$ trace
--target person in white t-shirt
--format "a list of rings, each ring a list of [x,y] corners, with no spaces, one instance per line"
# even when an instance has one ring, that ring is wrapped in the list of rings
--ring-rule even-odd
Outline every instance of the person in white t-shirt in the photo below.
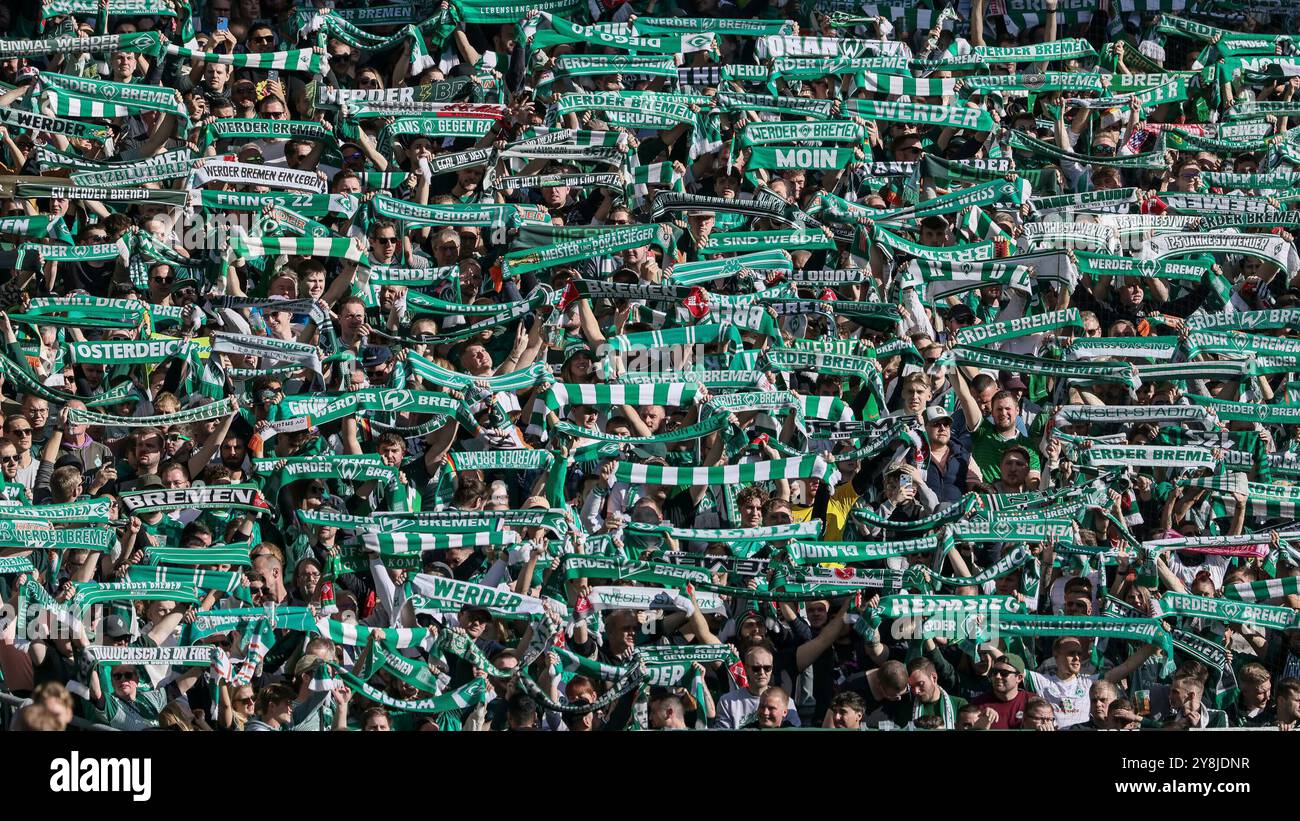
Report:
[[[1029,691],[1043,698],[1054,707],[1057,727],[1062,729],[1088,721],[1090,714],[1089,691],[1095,681],[1103,679],[1117,685],[1121,683],[1155,651],[1155,645],[1148,645],[1130,655],[1126,661],[1103,674],[1082,674],[1082,665],[1090,653],[1083,641],[1076,637],[1059,637],[1053,644],[1053,656],[1056,663],[1055,672],[1049,673],[1026,671],[1025,683]]]
[[[768,690],[774,674],[774,656],[768,649],[756,645],[746,652],[744,660],[747,687],[723,695],[717,702],[717,714],[712,724],[713,728],[728,729],[740,729],[757,713],[762,695]],[[798,712],[793,701],[786,693],[787,707],[786,715],[793,726],[799,726]],[[776,691],[786,692],[777,686]]]

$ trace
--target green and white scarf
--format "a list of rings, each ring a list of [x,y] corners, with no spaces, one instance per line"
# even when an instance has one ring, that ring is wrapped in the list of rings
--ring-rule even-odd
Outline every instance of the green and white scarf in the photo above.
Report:
[[[543,600],[516,593],[512,590],[488,587],[484,585],[438,576],[421,575],[416,577],[414,585],[422,593],[408,598],[415,613],[431,612],[437,614],[457,611],[464,607],[487,610],[495,615],[507,618],[530,618],[546,615],[546,605]]]
[[[1300,612],[1288,607],[1280,607],[1247,603],[1235,600],[1211,598],[1181,593],[1165,592],[1161,597],[1153,602],[1153,615],[1157,618],[1172,616],[1197,617],[1219,621],[1260,626],[1269,629],[1289,629],[1300,627]]]
[[[617,462],[614,475],[617,480],[636,485],[646,484],[676,486],[720,485],[751,484],[755,482],[814,477],[826,479],[832,469],[819,456],[811,455],[797,458],[772,460],[705,468],[678,468],[621,461]]]
[[[786,551],[791,562],[796,565],[805,565],[825,563],[850,563],[876,561],[918,554],[935,552],[939,546],[938,537],[932,534],[927,536],[901,541],[867,542],[832,542],[796,541],[787,546]]]
[[[121,502],[131,515],[161,511],[201,509],[232,509],[259,512],[270,511],[269,506],[255,485],[212,485],[184,488],[135,490],[121,493]],[[0,508],[0,515],[4,515],[4,510]]]

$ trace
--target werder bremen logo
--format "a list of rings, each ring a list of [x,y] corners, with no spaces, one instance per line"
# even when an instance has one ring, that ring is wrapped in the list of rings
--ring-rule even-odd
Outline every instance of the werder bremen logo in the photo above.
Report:
[[[1227,618],[1235,620],[1242,614],[1242,605],[1232,602],[1223,601],[1220,605],[1222,611]]]
[[[992,532],[996,535],[1002,537],[1010,536],[1013,529],[1010,523],[1003,521],[997,521],[992,528]]]
[[[380,397],[382,410],[386,412],[393,412],[408,404],[412,401],[413,397],[412,393],[408,390],[398,389],[400,390],[391,390],[383,392]]]
[[[360,464],[348,462],[341,462],[336,465],[336,471],[341,479],[347,481],[352,481],[357,479],[362,473],[364,466]]]

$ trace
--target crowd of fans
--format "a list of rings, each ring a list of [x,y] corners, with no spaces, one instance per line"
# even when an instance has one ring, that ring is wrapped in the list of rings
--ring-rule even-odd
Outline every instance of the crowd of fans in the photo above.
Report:
[[[234,731],[747,729],[1296,729],[1300,709],[1300,288],[1295,288],[1300,170],[1298,7],[1283,0],[786,0],[465,0],[329,7],[278,0],[47,0],[0,7],[0,602],[0,727]]]

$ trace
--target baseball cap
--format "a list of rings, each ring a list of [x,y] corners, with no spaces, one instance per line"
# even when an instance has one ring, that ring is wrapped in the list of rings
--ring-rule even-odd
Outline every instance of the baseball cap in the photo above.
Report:
[[[392,356],[392,350],[385,346],[367,346],[361,349],[361,363],[363,368],[368,369],[380,366],[388,362]]]
[[[147,474],[137,479],[134,489],[138,490],[164,487],[164,483],[160,476],[153,474]]]
[[[993,663],[996,664],[1007,664],[1013,668],[1022,675],[1025,673],[1026,667],[1025,663],[1019,654],[1009,653],[996,658]]]
[[[58,458],[55,464],[56,469],[69,466],[78,468],[80,471],[82,468],[82,464],[78,455],[74,454],[66,454]]]
[[[296,675],[311,671],[321,661],[320,657],[312,653],[308,653],[299,658],[294,668],[294,674]]]
[[[927,408],[924,413],[924,422],[929,423],[942,419],[952,420],[951,414],[942,406],[935,405]]]
[[[103,634],[108,638],[118,638],[131,635],[131,628],[121,616],[115,615],[110,615],[103,620]]]
[[[595,357],[590,348],[582,339],[573,339],[572,341],[566,340],[563,353],[563,358],[566,363],[570,360],[583,354],[594,361]]]
[[[1006,390],[1019,391],[1024,391],[1028,389],[1026,384],[1017,374],[1009,374],[1001,380],[1001,387]]]

